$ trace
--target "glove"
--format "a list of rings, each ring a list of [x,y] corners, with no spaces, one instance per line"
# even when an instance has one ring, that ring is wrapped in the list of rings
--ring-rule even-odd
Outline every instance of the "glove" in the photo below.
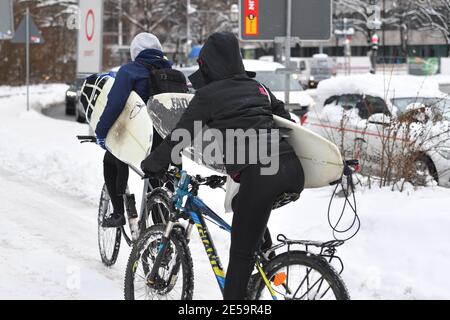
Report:
[[[99,145],[102,149],[107,150],[106,146],[106,142],[104,141],[107,140],[103,138],[99,138],[97,137],[96,141],[97,145]]]
[[[145,175],[144,179],[145,178],[152,178],[160,180],[164,178],[164,175],[167,170],[167,167],[160,167],[156,165],[158,164],[152,161],[152,157],[151,155],[141,162],[141,168]]]

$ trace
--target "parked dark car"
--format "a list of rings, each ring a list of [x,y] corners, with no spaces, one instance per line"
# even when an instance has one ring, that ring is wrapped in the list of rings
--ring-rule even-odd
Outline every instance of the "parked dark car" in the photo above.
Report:
[[[87,122],[86,115],[86,111],[85,107],[82,102],[81,104],[80,98],[81,90],[85,80],[89,75],[83,75],[83,77],[78,89],[78,98],[75,107],[75,113],[76,121],[81,123],[85,123]],[[120,66],[111,69],[104,73],[108,73],[112,76],[115,77],[120,68]]]
[[[66,106],[65,111],[66,115],[76,115],[76,108],[79,97],[80,90],[83,84],[85,77],[78,76],[75,81],[71,84],[69,88],[66,92]]]

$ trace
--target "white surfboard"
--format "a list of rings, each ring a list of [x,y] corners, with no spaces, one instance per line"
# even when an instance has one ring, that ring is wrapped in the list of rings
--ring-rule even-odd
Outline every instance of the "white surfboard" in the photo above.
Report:
[[[288,141],[295,151],[303,167],[305,178],[305,188],[318,188],[330,185],[330,184],[339,180],[342,176],[344,167],[342,157],[339,148],[334,144],[315,133],[295,123],[281,117],[274,115],[274,120],[276,125],[281,128],[286,128],[290,129]]]
[[[343,160],[340,152],[337,146],[324,138],[309,130],[297,124],[280,117],[274,115],[274,121],[278,127],[290,129],[288,141],[294,149],[303,167],[305,176],[305,188],[317,188],[327,186],[341,178],[343,171]],[[147,105],[148,112],[157,132],[164,137],[168,135],[175,127],[184,111],[193,97],[193,94],[168,93],[156,95],[150,99]],[[205,164],[211,168],[223,172],[223,168],[218,167],[210,164]]]
[[[150,98],[147,104],[147,110],[155,129],[160,136],[164,138],[171,133],[179,121],[182,115],[188,106],[194,95],[181,93],[165,93],[150,97]],[[219,164],[209,163],[204,161],[200,150],[197,150],[191,147],[184,150],[183,153],[186,157],[195,161],[210,169],[222,174],[226,174],[226,170],[224,164]]]
[[[137,93],[133,91],[130,95],[122,112],[119,117],[109,131],[106,140],[106,147],[113,155],[133,168],[137,171],[141,173],[140,164],[146,157],[151,149],[152,144],[153,128],[152,120],[146,111],[146,106],[144,102]],[[114,83],[114,78],[106,75],[99,77],[93,84],[85,83],[81,91],[89,103],[86,114],[90,127],[95,131],[96,127],[105,108],[108,100],[108,95]]]

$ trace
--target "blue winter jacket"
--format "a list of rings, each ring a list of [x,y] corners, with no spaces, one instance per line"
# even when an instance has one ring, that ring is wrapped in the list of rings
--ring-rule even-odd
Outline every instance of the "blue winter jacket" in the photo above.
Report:
[[[131,62],[121,67],[116,76],[115,81],[108,96],[108,102],[96,128],[96,135],[98,139],[105,139],[109,130],[113,125],[123,110],[131,92],[135,91],[146,104],[150,96],[149,80],[150,72],[147,68],[137,61],[142,61],[153,66],[158,69],[164,69],[171,68],[172,64],[168,60],[164,59],[164,55],[161,51],[153,49],[148,49],[143,51],[136,57],[136,61]]]

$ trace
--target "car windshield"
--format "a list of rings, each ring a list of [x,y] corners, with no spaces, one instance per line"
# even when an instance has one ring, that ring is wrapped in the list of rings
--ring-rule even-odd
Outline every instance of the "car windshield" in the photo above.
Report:
[[[80,89],[83,84],[85,80],[85,78],[77,78],[75,82],[75,83],[76,88]]]
[[[401,114],[405,113],[409,105],[417,103],[427,105],[425,106],[431,107],[438,108],[446,119],[450,120],[450,99],[444,98],[430,98],[414,97],[409,98],[402,98],[392,99],[393,105],[397,107]]]
[[[285,74],[278,74],[273,71],[257,71],[255,79],[263,84],[269,88],[273,92],[285,91]],[[299,75],[294,74],[289,78],[291,79],[290,83],[290,87],[291,91],[302,91],[299,81]]]
[[[194,69],[190,70],[192,69],[184,69],[186,70],[181,70],[181,71],[185,76],[188,81],[188,77],[192,75],[196,70]]]

